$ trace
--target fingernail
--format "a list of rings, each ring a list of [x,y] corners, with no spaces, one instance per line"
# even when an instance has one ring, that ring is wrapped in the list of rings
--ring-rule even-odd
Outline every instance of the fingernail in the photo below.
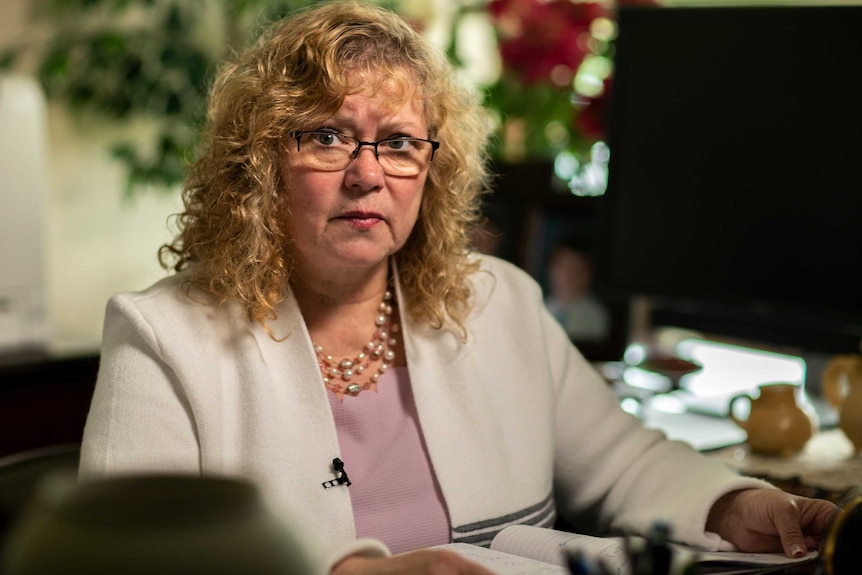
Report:
[[[792,547],[791,552],[791,556],[797,558],[802,556],[806,554],[806,552],[804,548],[800,545],[796,545]]]

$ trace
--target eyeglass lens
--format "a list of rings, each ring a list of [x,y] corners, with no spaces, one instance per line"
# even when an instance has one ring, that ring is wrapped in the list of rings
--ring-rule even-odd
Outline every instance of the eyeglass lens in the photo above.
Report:
[[[435,147],[435,143],[423,139],[400,137],[390,138],[375,142],[364,142],[356,138],[333,132],[313,131],[295,133],[298,149],[304,162],[310,167],[326,171],[339,171],[344,169],[361,153],[364,146],[372,147],[384,172],[390,175],[410,176],[418,174],[426,168],[431,160]]]

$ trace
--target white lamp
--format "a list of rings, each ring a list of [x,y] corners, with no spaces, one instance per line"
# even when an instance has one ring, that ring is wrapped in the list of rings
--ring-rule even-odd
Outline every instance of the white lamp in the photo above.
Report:
[[[20,76],[0,76],[0,352],[42,346],[46,339],[43,238],[44,210],[48,189],[46,106],[42,90],[34,79]]]

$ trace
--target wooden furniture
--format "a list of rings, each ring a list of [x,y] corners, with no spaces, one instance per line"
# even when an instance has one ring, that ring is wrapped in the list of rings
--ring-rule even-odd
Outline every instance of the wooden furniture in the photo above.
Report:
[[[484,240],[478,248],[513,263],[535,277],[547,294],[548,288],[548,259],[552,246],[565,234],[575,232],[595,238],[599,213],[603,200],[603,196],[576,196],[569,191],[567,183],[554,175],[553,163],[549,161],[527,161],[515,163],[498,163],[491,167],[495,175],[492,193],[484,198],[483,213],[488,220],[488,227],[483,235]],[[608,309],[611,323],[608,337],[599,341],[574,341],[586,358],[592,361],[611,361],[620,359],[628,339],[629,300],[609,298],[603,294],[598,294]]]
[[[0,457],[19,452],[61,444],[80,443],[87,413],[94,388],[98,366],[98,352],[69,356],[58,356],[42,351],[25,351],[0,357]]]

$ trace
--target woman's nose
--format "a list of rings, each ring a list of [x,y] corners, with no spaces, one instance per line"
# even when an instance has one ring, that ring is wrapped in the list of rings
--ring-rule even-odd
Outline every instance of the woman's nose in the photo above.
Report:
[[[382,187],[384,182],[383,178],[384,176],[382,168],[376,156],[375,149],[369,146],[363,146],[359,148],[356,156],[348,166],[345,173],[345,182],[348,187],[354,188],[358,187],[364,191],[369,191]]]

